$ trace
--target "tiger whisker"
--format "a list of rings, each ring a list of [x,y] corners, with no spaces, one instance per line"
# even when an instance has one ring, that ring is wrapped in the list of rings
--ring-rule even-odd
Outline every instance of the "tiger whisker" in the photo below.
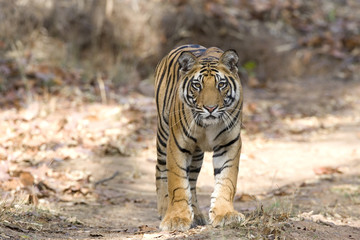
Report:
[[[227,131],[228,130],[231,128],[229,128],[231,123],[231,119],[235,117],[234,115],[238,112],[239,112],[243,111],[241,109],[237,110],[236,108],[237,111],[232,112],[234,113],[224,112],[225,113],[226,113],[227,118],[228,118],[230,123],[228,124],[227,125],[227,129],[228,127]]]

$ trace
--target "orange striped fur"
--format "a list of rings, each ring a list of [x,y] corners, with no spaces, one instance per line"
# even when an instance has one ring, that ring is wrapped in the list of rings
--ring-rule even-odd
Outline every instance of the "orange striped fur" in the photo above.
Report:
[[[197,202],[196,193],[196,181],[201,168],[205,150],[213,152],[213,161],[215,180],[214,192],[211,196],[211,205],[209,213],[210,224],[214,226],[221,226],[236,221],[240,221],[244,216],[233,209],[233,201],[236,190],[241,144],[240,132],[241,128],[243,99],[242,88],[237,69],[238,56],[234,50],[223,51],[215,47],[207,48],[197,45],[185,45],[174,49],[157,65],[155,76],[155,93],[158,116],[156,180],[158,211],[162,219],[160,226],[161,230],[186,230],[193,226],[206,224],[206,219],[201,212]]]

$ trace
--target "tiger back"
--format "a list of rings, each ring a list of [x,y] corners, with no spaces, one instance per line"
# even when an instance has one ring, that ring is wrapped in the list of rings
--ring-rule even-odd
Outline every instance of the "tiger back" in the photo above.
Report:
[[[217,47],[208,48],[198,45],[184,45],[174,49],[158,64],[155,74],[155,95],[158,119],[157,126],[157,149],[156,184],[158,211],[162,219],[160,226],[161,230],[186,230],[193,226],[206,224],[206,219],[201,212],[196,198],[196,184],[199,172],[200,172],[205,151],[213,152],[213,161],[215,181],[214,191],[211,196],[211,204],[209,214],[209,222],[214,226],[221,226],[234,222],[240,222],[244,215],[234,210],[233,201],[236,190],[239,162],[242,143],[240,133],[241,128],[243,99],[242,88],[237,68],[238,56],[234,50],[223,51]]]

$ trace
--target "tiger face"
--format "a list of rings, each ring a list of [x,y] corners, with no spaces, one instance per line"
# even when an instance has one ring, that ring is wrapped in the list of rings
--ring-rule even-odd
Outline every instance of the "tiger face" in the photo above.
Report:
[[[227,50],[219,59],[215,58],[197,59],[191,52],[183,52],[179,58],[179,62],[181,67],[180,72],[181,84],[179,90],[180,97],[185,104],[190,107],[196,124],[206,127],[220,123],[230,124],[231,114],[233,114],[234,105],[240,100],[241,86],[237,73],[237,68],[238,56],[234,50]]]

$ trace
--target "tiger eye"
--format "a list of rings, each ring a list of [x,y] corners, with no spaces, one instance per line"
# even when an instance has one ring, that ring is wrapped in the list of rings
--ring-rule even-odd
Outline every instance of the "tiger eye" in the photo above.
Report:
[[[220,82],[218,85],[219,88],[226,87],[227,83],[223,82]]]
[[[200,88],[201,86],[201,84],[199,83],[192,83],[192,86],[195,88]]]

